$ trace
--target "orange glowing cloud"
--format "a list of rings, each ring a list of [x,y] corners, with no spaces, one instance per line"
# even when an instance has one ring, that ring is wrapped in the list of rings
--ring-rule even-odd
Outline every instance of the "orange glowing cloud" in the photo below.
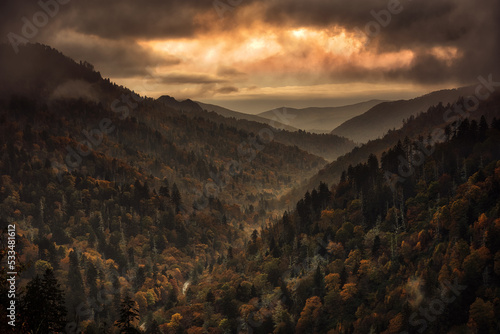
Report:
[[[179,63],[156,67],[153,74],[162,85],[162,89],[182,98],[193,97],[188,94],[202,94],[196,97],[233,96],[244,95],[248,87],[274,87],[275,92],[280,92],[280,87],[304,86],[303,94],[311,94],[317,87],[305,87],[312,85],[325,85],[342,83],[364,73],[409,67],[415,55],[411,50],[404,50],[382,53],[371,52],[365,48],[365,41],[356,34],[339,27],[333,27],[326,29],[316,29],[304,27],[296,28],[279,28],[263,24],[251,29],[242,29],[230,32],[223,32],[218,37],[209,34],[193,39],[179,39],[140,41],[139,46],[152,50],[156,56],[179,59]],[[285,93],[288,89],[282,89],[280,93]],[[181,75],[186,79],[180,80]]]

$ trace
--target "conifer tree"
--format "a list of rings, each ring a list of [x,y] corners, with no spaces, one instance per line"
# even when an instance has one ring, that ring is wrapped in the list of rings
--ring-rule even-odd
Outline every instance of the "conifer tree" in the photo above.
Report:
[[[54,275],[53,271],[50,268],[45,271],[43,277],[37,276],[29,282],[26,289],[26,293],[22,300],[22,314],[24,318],[26,328],[29,333],[50,333],[63,331],[66,323],[66,310],[64,304],[64,293]]]
[[[85,299],[85,293],[82,276],[80,271],[80,267],[79,263],[78,256],[74,250],[69,253],[69,268],[67,282],[69,283],[67,284],[70,293],[67,297],[67,304],[69,312],[68,316],[70,321],[74,321],[78,322],[76,311],[79,306]]]
[[[114,325],[119,328],[119,333],[129,334],[133,334],[140,333],[132,324],[135,320],[139,318],[139,313],[135,305],[135,301],[131,299],[129,293],[126,293],[122,302],[120,306],[119,314],[119,318]]]
[[[173,204],[175,208],[175,212],[178,213],[180,212],[180,209],[182,201],[180,193],[176,184],[174,183],[172,187],[171,198]]]

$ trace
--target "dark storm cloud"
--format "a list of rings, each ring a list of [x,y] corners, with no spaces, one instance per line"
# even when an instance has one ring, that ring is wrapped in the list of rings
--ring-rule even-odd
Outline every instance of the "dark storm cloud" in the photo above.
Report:
[[[143,39],[178,37],[189,37],[222,24],[216,14],[212,0],[151,0],[139,2],[135,0],[111,0],[101,1],[95,0],[79,1],[73,0],[64,5],[60,5],[61,9],[53,20],[59,22],[58,28],[72,29],[81,33],[115,39],[130,37]],[[458,41],[468,34],[477,32],[479,27],[490,28],[498,27],[498,22],[490,22],[499,8],[499,0],[472,1],[466,0],[392,0],[398,2],[403,9],[401,13],[393,16],[389,25],[382,28],[381,39],[386,46],[403,47],[433,43],[444,43]],[[350,29],[359,28],[363,30],[365,25],[374,19],[370,11],[378,12],[387,8],[391,0],[361,0],[356,1],[334,0],[277,0],[273,1],[255,0],[244,0],[235,10],[254,4],[260,4],[260,17],[268,23],[280,26],[285,25],[322,27],[337,25]],[[22,15],[30,18],[40,7],[36,1],[24,1],[6,0],[3,4],[3,25],[13,29],[20,28]],[[496,35],[499,31],[489,31]],[[202,17],[211,17],[203,21]],[[258,16],[253,20],[258,21]]]
[[[379,13],[387,10],[390,3],[399,4],[400,13],[391,15],[391,19],[386,26],[382,27],[378,36],[385,46],[396,48],[433,43],[444,43],[456,39],[465,32],[470,31],[483,22],[478,22],[482,17],[484,13],[491,10],[491,6],[498,7],[496,0],[485,0],[483,7],[478,8],[478,4],[472,4],[464,0],[400,0],[373,0],[367,1],[315,0],[308,1],[296,0],[277,0],[264,5],[265,10],[264,17],[267,22],[275,24],[297,26],[324,27],[337,25],[352,30],[357,28],[363,31],[368,23],[375,20],[372,11]]]
[[[7,41],[7,33],[12,32],[19,34],[23,25],[21,18],[25,17],[31,20],[34,13],[40,9],[36,2],[37,1],[24,1],[26,2],[11,0],[5,0],[7,1],[2,1],[0,13],[0,32],[2,37],[2,41],[5,42]]]
[[[173,58],[164,60],[157,58],[148,50],[142,48],[135,42],[141,40],[187,38],[197,38],[201,35],[215,39],[220,38],[223,29],[234,30],[264,23],[279,28],[309,27],[318,29],[335,27],[344,28],[347,32],[364,31],[370,22],[376,22],[372,12],[379,13],[387,10],[389,4],[396,0],[360,0],[356,1],[334,0],[244,0],[221,19],[213,5],[213,0],[158,0],[140,1],[133,0],[79,1],[73,0],[60,6],[60,10],[41,31],[37,39],[42,42],[47,41],[71,56],[85,59],[108,68],[107,72],[121,76],[137,75],[147,72],[147,67],[163,62],[174,64],[177,60]],[[379,30],[365,47],[368,53],[381,55],[402,50],[413,50],[415,57],[408,68],[376,70],[372,73],[355,66],[346,66],[341,70],[325,68],[325,74],[343,81],[351,79],[386,80],[402,80],[426,84],[452,81],[464,83],[472,81],[478,76],[490,73],[500,73],[500,63],[497,59],[500,52],[500,1],[496,0],[400,0],[401,13],[391,15],[390,22],[379,26]],[[5,0],[2,4],[1,16],[3,41],[8,32],[20,33],[23,24],[21,17],[31,18],[41,8],[37,1]],[[54,40],[50,37],[62,31],[71,31],[83,36],[96,37],[95,48],[91,39],[83,47],[80,39],[73,42]],[[450,62],[429,51],[436,47],[457,49],[457,55]],[[178,82],[220,83],[217,78],[176,78]],[[239,71],[221,68],[218,75],[225,78],[238,75]],[[114,50],[106,50],[101,41],[109,41]]]
[[[78,2],[71,8],[69,15],[65,19],[65,24],[79,32],[89,34],[93,34],[109,38],[120,38],[124,36],[138,38],[154,38],[187,37],[192,36],[196,30],[201,29],[202,25],[195,20],[195,16],[202,11],[212,9],[211,1],[156,0],[143,1],[125,0],[108,0],[104,1],[91,0]]]
[[[421,0],[415,1],[405,0],[399,1],[402,9],[400,13],[391,16],[390,21],[381,15],[381,20],[387,22],[386,27],[378,23],[379,31],[372,28],[376,33],[366,33],[367,24],[377,21],[371,12],[380,13],[387,10],[390,0],[361,1],[319,0],[306,1],[296,0],[278,0],[264,4],[266,21],[273,24],[295,26],[305,26],[318,28],[336,25],[351,30],[358,29],[373,39],[366,47],[372,52],[381,53],[406,49],[415,50],[416,56],[409,69],[396,71],[392,70],[380,74],[389,78],[402,78],[422,83],[456,80],[460,82],[469,82],[478,76],[488,73],[500,73],[500,66],[497,60],[500,49],[500,2],[496,0],[473,1],[461,0]],[[451,65],[427,52],[434,47],[455,47],[460,55]],[[345,76],[356,75],[357,69],[350,73],[346,72]]]
[[[126,37],[147,39],[152,38],[185,37],[192,36],[196,30],[204,29],[204,23],[197,21],[197,16],[213,9],[212,1],[156,0],[143,1],[127,0],[108,0],[104,1],[90,0],[82,1],[72,0],[63,5],[59,5],[61,11],[52,20],[57,22],[57,28],[71,29],[82,34],[94,35],[112,39],[118,39]],[[2,5],[2,19],[3,26],[2,30],[3,36],[9,31],[19,31],[22,25],[21,16],[31,19],[33,14],[41,8],[37,1],[28,1],[6,0]],[[40,0],[44,2],[52,2],[52,0]]]
[[[7,0],[3,4],[0,13],[2,42],[10,42],[9,35],[14,34],[31,42],[40,42],[52,45],[77,60],[86,60],[95,65],[104,75],[119,78],[147,75],[150,67],[179,64],[180,60],[172,56],[166,55],[159,56],[137,43],[132,37],[146,35],[152,37],[165,35],[169,33],[182,35],[180,29],[186,29],[188,24],[182,25],[171,20],[162,19],[165,13],[166,6],[177,7],[176,1],[158,1],[157,3],[161,8],[153,9],[157,5],[151,1],[149,6],[138,6],[136,1],[70,1],[66,2],[58,0],[24,1]],[[37,33],[30,37],[25,34],[27,23],[35,27]],[[40,13],[48,18],[47,22],[41,26],[36,25],[36,17],[41,18]],[[178,14],[169,16],[181,19]]]

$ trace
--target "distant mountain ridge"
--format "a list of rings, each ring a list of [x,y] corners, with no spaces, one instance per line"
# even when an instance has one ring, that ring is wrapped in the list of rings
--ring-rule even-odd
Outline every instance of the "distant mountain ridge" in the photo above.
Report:
[[[349,120],[334,129],[331,133],[348,138],[358,143],[365,143],[383,136],[386,132],[392,129],[399,129],[403,124],[403,120],[426,111],[430,107],[439,103],[447,104],[455,101],[462,96],[473,95],[473,86],[454,89],[437,91],[412,99],[387,102],[380,103],[364,113]]]
[[[238,112],[218,106],[205,104],[191,100],[177,101],[175,98],[165,95],[155,100],[167,107],[173,109],[179,112],[186,112],[190,114],[190,117],[200,117],[221,124],[234,127],[257,135],[271,131],[273,140],[288,146],[293,146],[327,160],[332,161],[338,157],[348,152],[355,147],[355,143],[346,138],[326,133],[319,134],[303,131],[279,122],[275,119],[281,120],[285,123],[289,121],[288,114],[274,114],[272,119],[267,119],[254,115],[250,115]]]
[[[328,133],[344,122],[365,112],[375,106],[386,101],[380,100],[372,100],[350,105],[334,107],[318,107],[300,108],[302,109],[283,107],[274,109],[258,114],[259,117],[270,119],[275,117],[275,111],[285,111],[289,117],[289,121],[291,126],[304,130],[312,132],[324,133]]]
[[[280,122],[275,121],[272,117],[268,118],[250,114],[248,114],[232,110],[216,105],[203,103],[201,102],[196,102],[201,108],[207,111],[212,111],[222,116],[229,118],[234,118],[238,120],[248,120],[270,125],[274,127],[291,131],[297,131],[298,129],[288,124],[284,124]]]

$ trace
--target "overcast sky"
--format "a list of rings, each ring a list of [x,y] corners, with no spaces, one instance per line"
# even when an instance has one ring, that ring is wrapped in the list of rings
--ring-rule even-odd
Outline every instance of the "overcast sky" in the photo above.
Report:
[[[476,82],[477,75],[500,74],[500,0],[372,0],[368,1],[322,0],[154,0],[147,1],[127,0],[60,0],[59,9],[44,25],[41,5],[36,1],[3,0],[0,11],[3,41],[8,41],[8,33],[23,35],[23,17],[41,26],[29,41],[45,43],[60,50],[76,60],[88,60],[103,75],[144,95],[155,97],[165,94],[181,99],[189,98],[254,113],[277,107],[332,106],[376,98],[393,99],[414,97],[437,89],[457,87]],[[380,13],[378,23],[372,13]]]

